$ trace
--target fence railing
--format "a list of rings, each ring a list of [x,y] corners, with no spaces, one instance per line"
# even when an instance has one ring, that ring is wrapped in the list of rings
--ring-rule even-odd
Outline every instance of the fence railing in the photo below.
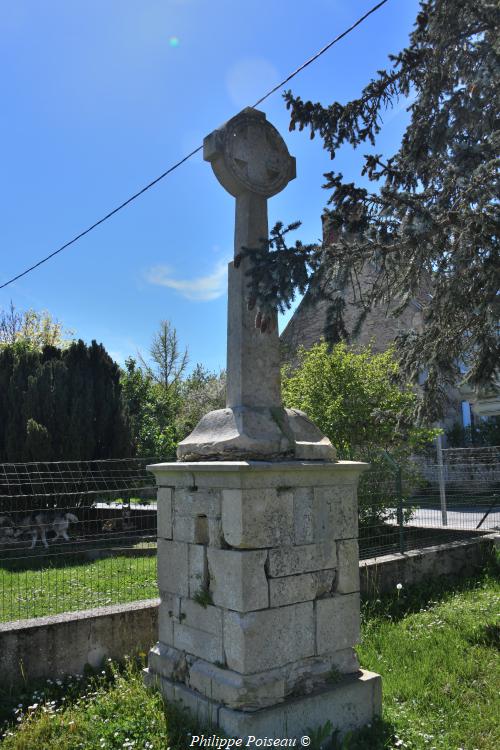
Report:
[[[98,461],[0,465],[0,622],[30,618],[157,597],[156,544],[156,490],[153,476],[145,467],[156,460],[151,458]],[[442,467],[426,459],[400,465],[388,454],[378,454],[374,459],[369,470],[362,475],[359,490],[359,544],[361,559],[396,552],[402,552],[454,539],[461,539],[500,526],[500,466],[490,461],[487,473],[476,470],[470,461],[453,463],[453,470],[442,472]],[[446,513],[444,517],[439,482],[441,473],[445,481]]]
[[[0,622],[97,607],[155,597],[157,593],[156,556],[156,491],[154,477],[145,467],[156,459],[125,459],[105,461],[80,461],[27,464],[0,464]]]
[[[360,512],[360,557],[365,558],[392,552],[402,552],[443,542],[468,537],[500,527],[500,452],[496,448],[489,451],[490,460],[476,464],[465,452],[461,453],[462,463],[458,462],[455,453],[452,461],[448,462],[447,451],[442,450],[443,460],[438,462],[435,457],[416,457],[401,465],[386,453],[379,454],[368,471],[362,477],[359,490]],[[481,456],[473,455],[476,461]]]

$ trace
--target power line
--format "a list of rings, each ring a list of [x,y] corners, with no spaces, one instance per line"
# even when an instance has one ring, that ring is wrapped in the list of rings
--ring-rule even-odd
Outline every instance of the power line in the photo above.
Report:
[[[118,212],[152,187],[202,149],[202,144],[187,155],[155,179],[107,214],[79,234],[69,241],[30,267],[1,285],[0,289],[4,288],[15,281],[24,276],[67,248]]]
[[[69,247],[124,208],[175,170],[197,153],[202,150],[204,145],[200,145],[144,187],[72,239],[27,269],[0,285],[0,290],[15,282]],[[315,61],[334,45],[351,32],[372,14],[385,4],[389,0],[381,0],[348,28],[323,47],[314,55],[302,64],[282,81],[270,90],[251,106],[256,107],[291,80],[303,70]]]
[[[346,36],[372,14],[385,4],[389,0],[383,0],[374,6],[347,29],[336,37],[300,66],[286,78],[278,84],[256,102],[252,107],[256,107],[292,79],[299,73],[320,57],[334,45]]]

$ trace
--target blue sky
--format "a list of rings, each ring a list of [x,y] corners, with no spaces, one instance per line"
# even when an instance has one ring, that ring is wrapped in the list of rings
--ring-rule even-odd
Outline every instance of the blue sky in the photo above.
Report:
[[[39,260],[128,197],[202,142],[204,136],[283,78],[366,11],[376,0],[62,0],[4,0],[0,7],[0,130],[1,160],[0,283]],[[161,319],[169,319],[189,351],[191,366],[200,361],[212,370],[225,366],[226,324],[226,265],[233,252],[233,200],[220,186],[200,153],[133,204],[47,264],[0,292],[0,308],[12,301],[19,308],[45,309],[84,340],[98,339],[119,362],[146,349]],[[290,83],[295,94],[325,103],[352,99],[386,62],[388,53],[399,51],[406,43],[417,12],[418,0],[392,0]],[[269,222],[303,220],[300,236],[305,242],[320,239],[321,213],[327,198],[322,175],[333,167],[319,140],[310,141],[305,133],[288,133],[288,115],[278,91],[261,106],[270,121],[280,130],[297,162],[297,179],[269,203]],[[407,121],[404,101],[385,116],[386,125],[377,150],[395,150]],[[357,180],[361,153],[344,148],[332,164],[348,177]]]

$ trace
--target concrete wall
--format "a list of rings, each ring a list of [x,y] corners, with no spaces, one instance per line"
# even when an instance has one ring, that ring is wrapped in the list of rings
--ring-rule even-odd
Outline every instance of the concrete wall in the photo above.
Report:
[[[409,551],[403,555],[399,554],[391,554],[360,561],[360,579],[361,593],[366,596],[374,596],[395,590],[398,583],[408,586],[426,580],[445,576],[451,580],[459,580],[475,574],[481,569],[492,552],[496,534],[491,534],[470,539],[451,542],[422,549]]]
[[[3,688],[9,688],[37,678],[54,678],[69,674],[81,673],[87,663],[96,668],[106,658],[121,659],[126,655],[148,650],[158,637],[158,599],[22,621],[0,624],[0,673]],[[405,586],[427,579],[442,576],[460,579],[477,572],[491,553],[497,535],[491,534],[469,540],[453,542],[407,553],[388,555],[360,561],[361,591],[367,596],[395,590],[397,582]]]
[[[138,602],[15,622],[0,624],[0,675],[2,679],[2,687],[7,689],[38,678],[54,678],[82,672],[86,664],[97,668],[105,658],[121,659],[126,655],[148,650],[157,639],[157,625],[158,599]]]

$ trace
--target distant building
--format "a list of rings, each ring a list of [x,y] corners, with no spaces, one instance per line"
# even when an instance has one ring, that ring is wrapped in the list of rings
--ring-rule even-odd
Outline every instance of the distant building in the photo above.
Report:
[[[375,354],[384,351],[392,344],[399,333],[412,330],[419,332],[423,327],[423,317],[422,312],[428,292],[422,289],[421,295],[411,300],[397,318],[391,314],[398,305],[398,300],[371,310],[367,315],[356,337],[350,337],[350,344],[364,346],[370,344]],[[284,359],[292,363],[296,362],[296,354],[300,346],[309,349],[323,338],[328,341],[331,336],[328,312],[330,304],[326,297],[318,293],[314,280],[304,296],[280,337]],[[345,304],[343,315],[346,331],[351,334],[359,317],[360,307],[354,296],[351,281],[345,282],[340,271],[330,283],[327,293],[341,293]],[[457,422],[464,427],[470,425],[470,409],[468,404],[456,389],[450,389],[448,396],[450,402],[446,408],[445,416],[440,425],[446,430]],[[373,263],[367,262],[357,280],[361,292],[368,287],[377,270]],[[326,241],[328,231],[324,224],[323,229]]]
[[[488,387],[473,387],[466,385],[462,385],[459,390],[462,397],[467,398],[474,414],[479,417],[484,418],[495,417],[500,416],[500,373],[497,373],[497,377],[492,385]]]

